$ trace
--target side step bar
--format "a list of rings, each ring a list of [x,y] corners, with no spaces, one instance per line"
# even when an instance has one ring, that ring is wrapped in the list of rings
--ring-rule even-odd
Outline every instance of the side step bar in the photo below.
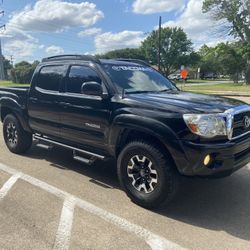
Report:
[[[96,159],[96,157],[92,157],[88,159],[81,156],[77,155],[76,151],[73,151],[73,159],[75,160],[83,163],[89,165],[93,164],[93,163]]]
[[[48,143],[62,147],[67,148],[73,150],[73,158],[76,160],[89,164],[93,161],[94,158],[97,158],[102,160],[105,159],[105,156],[104,156],[94,153],[84,150],[77,148],[61,143],[58,142],[47,138],[45,138],[39,135],[33,135],[33,138],[39,141],[47,142]],[[91,159],[86,159],[80,156],[77,156],[76,153],[77,152],[91,156]]]
[[[49,150],[53,147],[50,145],[46,145],[41,143],[37,143],[39,144],[36,144],[36,146],[43,149]]]

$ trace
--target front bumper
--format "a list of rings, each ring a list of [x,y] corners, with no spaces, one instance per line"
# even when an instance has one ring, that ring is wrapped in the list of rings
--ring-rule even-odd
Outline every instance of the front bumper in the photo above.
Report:
[[[227,176],[231,174],[245,165],[250,162],[250,135],[246,138],[242,138],[236,141],[231,141],[224,143],[215,144],[211,143],[207,144],[195,143],[188,141],[182,141],[182,145],[185,153],[187,161],[185,166],[182,171],[184,175],[199,176],[209,176],[220,177]],[[209,155],[213,158],[212,159],[209,165],[205,166],[203,162],[206,155],[210,154]]]

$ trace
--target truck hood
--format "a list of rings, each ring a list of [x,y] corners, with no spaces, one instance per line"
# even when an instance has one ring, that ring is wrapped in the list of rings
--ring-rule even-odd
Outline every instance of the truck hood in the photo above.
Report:
[[[165,110],[169,110],[178,112],[183,113],[188,113],[192,112],[197,113],[216,113],[223,112],[231,108],[242,105],[246,104],[246,103],[233,99],[215,96],[213,95],[197,94],[189,92],[179,91],[172,91],[170,92],[147,93],[133,94],[129,95],[128,97],[133,100],[140,103],[141,106],[146,106],[150,105],[150,108],[154,109]]]

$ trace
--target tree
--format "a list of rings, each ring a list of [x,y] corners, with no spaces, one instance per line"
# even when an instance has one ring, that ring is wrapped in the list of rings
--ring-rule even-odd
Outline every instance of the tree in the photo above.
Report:
[[[211,47],[206,46],[208,45],[203,45],[200,49],[198,53],[199,53],[201,59],[199,63],[200,70],[200,74],[201,78],[208,74],[212,74],[214,75],[220,72],[221,70],[221,66],[218,60],[218,55],[216,52],[215,48]]]
[[[216,46],[215,50],[218,56],[218,61],[221,66],[222,72],[223,74],[230,75],[231,79],[235,80],[234,81],[234,82],[238,82],[239,78],[239,74],[244,70],[246,64],[237,45],[237,43],[233,44],[226,43],[221,43]]]
[[[191,51],[192,53],[192,43],[187,37],[186,33],[180,28],[175,27],[171,28],[167,27],[162,29],[161,38],[161,65],[163,70],[166,75],[168,75],[172,72],[181,67],[181,65],[188,63],[190,56]],[[150,63],[155,65],[157,64],[158,44],[158,37],[159,31],[154,29],[149,35],[142,43],[141,49],[144,53],[146,58]]]
[[[188,57],[188,61],[185,63],[183,64],[186,65],[193,66],[197,67],[198,66],[201,59],[201,55],[200,57],[199,53],[193,51],[193,53],[192,51]]]
[[[110,51],[106,53],[101,55],[97,55],[98,58],[104,58],[108,59],[121,58],[138,59],[145,60],[145,57],[142,50],[138,48],[124,48],[126,49],[122,49]]]
[[[218,21],[222,21],[226,20],[228,25],[223,25],[230,35],[234,35],[235,37],[240,39],[240,45],[244,48],[245,54],[243,55],[246,59],[246,83],[250,85],[250,51],[249,47],[250,41],[250,0],[204,0],[202,9],[204,13],[210,13],[214,19]]]
[[[198,52],[201,58],[199,65],[201,77],[207,74],[214,74],[212,75],[221,74],[228,75],[237,83],[239,79],[239,76],[243,71],[245,67],[245,61],[242,55],[240,48],[237,43],[221,43],[214,47],[208,47],[207,45],[203,45]]]
[[[24,61],[21,62],[16,64],[14,68],[11,71],[11,77],[13,82],[20,83],[30,83],[33,73],[35,69],[39,62],[40,61],[34,61],[32,64],[28,62]]]

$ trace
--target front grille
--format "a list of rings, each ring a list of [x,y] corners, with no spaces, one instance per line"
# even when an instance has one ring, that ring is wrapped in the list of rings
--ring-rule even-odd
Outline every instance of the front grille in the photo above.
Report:
[[[246,111],[248,112],[244,112],[237,114],[234,115],[233,132],[233,138],[239,136],[240,136],[248,132],[250,132],[250,126],[246,127],[244,122],[246,118],[244,117],[249,117],[250,120],[250,111]]]

